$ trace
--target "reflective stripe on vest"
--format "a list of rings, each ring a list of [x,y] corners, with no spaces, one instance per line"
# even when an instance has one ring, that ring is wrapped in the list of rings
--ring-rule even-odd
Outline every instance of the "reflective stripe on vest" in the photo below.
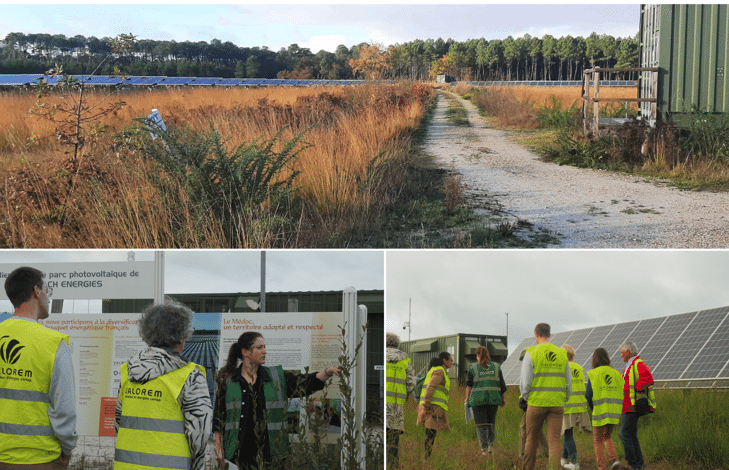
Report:
[[[164,469],[188,469],[192,463],[188,440],[185,434],[185,421],[178,400],[180,394],[190,374],[197,368],[204,374],[206,370],[191,362],[185,366],[151,380],[143,384],[129,381],[126,362],[121,368],[121,386],[119,396],[122,406],[122,415],[116,442],[114,470],[159,468]]]
[[[635,408],[635,403],[636,393],[635,386],[636,378],[638,375],[637,366],[638,362],[646,364],[643,360],[638,358],[632,363],[629,375],[629,384],[631,405]],[[647,388],[647,397],[651,408],[656,409],[657,405],[653,389],[653,385],[649,385]]]
[[[404,404],[407,397],[407,385],[406,381],[407,377],[407,368],[410,362],[409,357],[396,362],[387,362],[386,367],[386,403]]]
[[[593,404],[592,425],[596,427],[608,424],[617,424],[620,422],[622,407],[622,402],[624,382],[620,373],[610,366],[600,366],[587,372],[593,392]]]
[[[488,369],[484,369],[480,363],[477,362],[470,365],[470,370],[474,377],[474,382],[468,400],[469,406],[494,405],[499,405],[502,403],[499,373],[499,365],[494,362],[489,363]]]
[[[425,384],[429,384],[434,370],[441,369],[443,372],[445,382],[445,386],[437,385],[435,388],[433,395],[431,399],[431,403],[439,406],[448,411],[448,400],[450,384],[450,380],[444,367],[442,366],[438,366],[432,368],[429,370],[425,380]],[[424,404],[425,391],[421,395],[420,403]]]
[[[528,398],[529,406],[550,407],[564,407],[566,400],[567,387],[565,374],[568,367],[568,361],[566,351],[549,343],[542,343],[527,349],[534,368],[534,376]]]
[[[569,362],[572,379],[572,384],[570,397],[568,401],[565,405],[564,412],[566,414],[573,414],[587,412],[587,401],[585,397],[586,386],[583,368],[578,364],[572,361]]]
[[[37,464],[50,462],[60,456],[61,448],[49,421],[48,412],[50,404],[49,393],[56,353],[61,341],[69,342],[69,337],[37,323],[17,318],[10,318],[0,323],[0,461],[12,464]]]

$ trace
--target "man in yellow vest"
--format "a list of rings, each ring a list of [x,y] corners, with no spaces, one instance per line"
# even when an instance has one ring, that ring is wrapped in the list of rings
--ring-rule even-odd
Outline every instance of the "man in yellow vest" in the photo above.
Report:
[[[116,409],[115,428],[117,435],[114,466],[115,470],[178,469],[201,470],[205,467],[206,446],[212,431],[212,406],[204,368],[184,358],[182,354],[185,341],[192,335],[192,312],[182,304],[168,301],[163,304],[153,305],[145,310],[138,321],[139,332],[142,340],[150,346],[135,355],[121,367],[121,380]]]
[[[571,377],[567,354],[565,350],[549,343],[551,334],[549,324],[539,323],[535,328],[536,345],[528,348],[523,360],[520,381],[520,390],[522,398],[527,402],[526,422],[527,440],[522,466],[523,470],[533,470],[535,466],[539,434],[546,420],[549,448],[549,468],[558,468],[562,448],[560,437],[565,404],[569,399],[571,387]]]
[[[386,427],[387,464],[388,468],[399,468],[399,444],[400,434],[405,432],[404,417],[404,404],[408,394],[412,392],[415,382],[412,364],[406,353],[398,349],[401,340],[397,335],[387,332],[386,337]]]
[[[37,321],[48,318],[50,311],[50,298],[53,290],[43,281],[45,274],[35,268],[21,267],[10,273],[4,282],[5,291],[15,310],[12,316],[0,324],[0,469],[66,469],[77,442],[74,373],[67,336],[40,325]]]

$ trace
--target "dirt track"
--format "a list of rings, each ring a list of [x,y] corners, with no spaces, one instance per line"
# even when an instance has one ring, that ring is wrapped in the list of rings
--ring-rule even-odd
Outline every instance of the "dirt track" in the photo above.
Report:
[[[506,132],[489,128],[471,103],[456,96],[468,110],[469,127],[451,125],[445,117],[446,100],[442,95],[438,97],[438,107],[428,129],[424,152],[434,156],[437,164],[461,174],[466,198],[476,211],[488,218],[512,222],[523,220],[530,222],[535,230],[548,230],[561,241],[552,247],[569,248],[729,248],[729,194],[685,191],[647,181],[642,178],[596,170],[582,169],[542,162],[537,156],[511,141]]]

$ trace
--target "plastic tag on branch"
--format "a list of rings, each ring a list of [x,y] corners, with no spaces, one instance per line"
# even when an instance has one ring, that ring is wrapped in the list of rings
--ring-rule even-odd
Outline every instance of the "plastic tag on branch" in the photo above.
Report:
[[[166,132],[166,126],[163,120],[161,115],[157,109],[153,109],[150,115],[145,119],[147,119],[150,135],[154,141],[157,137],[153,130],[160,129]]]

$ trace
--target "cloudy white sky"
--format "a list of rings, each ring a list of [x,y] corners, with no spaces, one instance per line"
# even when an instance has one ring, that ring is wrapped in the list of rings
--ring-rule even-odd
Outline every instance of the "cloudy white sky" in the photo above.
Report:
[[[161,3],[149,5],[134,0],[121,4],[51,4],[39,5],[35,2],[3,5],[0,17],[0,38],[12,32],[62,34],[68,37],[78,35],[102,37],[113,37],[122,33],[132,33],[140,39],[211,42],[215,38],[244,47],[267,47],[275,52],[294,43],[315,53],[322,49],[333,52],[341,43],[349,48],[363,42],[377,42],[385,46],[420,39],[452,38],[458,41],[470,39],[504,39],[509,36],[521,37],[525,34],[538,37],[548,34],[557,37],[569,35],[587,37],[593,32],[620,37],[633,37],[639,30],[639,5],[618,2],[609,4],[553,4],[485,3],[446,4],[405,2],[392,5],[379,2],[364,4],[345,3],[289,4],[270,2],[266,4],[189,4]]]
[[[334,291],[352,287],[361,290],[384,289],[384,256],[382,251],[348,251],[272,250],[266,252],[266,292],[297,291]],[[250,251],[234,250],[165,250],[165,293],[208,293],[259,292],[261,285],[261,252],[257,250]],[[129,250],[85,250],[75,251],[53,250],[0,250],[0,271],[3,263],[23,263],[31,266],[35,263],[59,263],[66,262],[81,263],[107,261],[127,262]],[[135,251],[135,261],[154,261],[154,251]],[[9,301],[0,299],[0,312],[13,311]],[[77,313],[86,313],[87,303],[76,307]]]
[[[554,250],[550,251],[486,251],[388,252],[386,259],[386,330],[408,340],[408,331],[401,328],[408,319],[409,300],[412,299],[411,340],[459,333],[505,335],[507,311],[510,354],[523,339],[532,336],[534,327],[539,322],[550,323],[553,334],[557,332],[688,312],[729,305],[729,251],[579,251]]]

